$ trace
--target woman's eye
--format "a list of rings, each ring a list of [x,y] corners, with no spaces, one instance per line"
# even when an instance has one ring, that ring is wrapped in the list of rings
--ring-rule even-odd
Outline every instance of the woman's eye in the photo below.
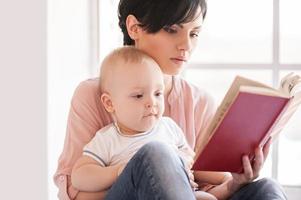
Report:
[[[192,35],[190,36],[194,38],[199,36],[199,33],[197,32],[193,32],[189,35]]]
[[[170,27],[164,27],[163,29],[168,33],[175,33],[178,31],[174,28]]]

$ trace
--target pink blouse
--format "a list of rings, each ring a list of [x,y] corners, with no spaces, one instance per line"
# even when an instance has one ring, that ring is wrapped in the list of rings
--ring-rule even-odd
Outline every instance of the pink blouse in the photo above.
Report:
[[[89,142],[94,136],[97,131],[104,126],[112,122],[112,118],[110,116],[105,110],[100,101],[100,94],[98,91],[98,79],[90,79],[80,83],[75,92],[71,102],[71,106],[68,119],[67,129],[63,151],[59,158],[57,171],[54,176],[54,180],[59,190],[58,197],[62,200],[67,200],[74,199],[78,192],[71,184],[70,177],[72,168],[76,161],[82,154],[83,146]],[[215,111],[215,106],[211,97],[203,91],[179,77],[173,77],[173,86],[166,103],[170,105],[170,111],[169,115],[182,129],[185,135],[189,145],[193,148],[196,146],[196,142],[198,138],[206,129]]]

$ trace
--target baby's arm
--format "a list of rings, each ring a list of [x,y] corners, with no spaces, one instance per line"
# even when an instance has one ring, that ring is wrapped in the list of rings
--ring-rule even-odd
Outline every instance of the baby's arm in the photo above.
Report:
[[[219,172],[201,171],[194,171],[194,176],[197,181],[197,182],[204,183],[208,183],[214,185],[219,185],[223,183],[227,180],[232,177],[231,173],[225,172]]]
[[[194,193],[197,200],[217,200],[217,198],[211,194],[203,191],[195,191]]]
[[[120,172],[118,171],[123,169],[123,166],[119,165],[104,167],[102,166],[92,158],[88,156],[82,155],[77,161],[74,166],[72,171],[71,176],[72,185],[79,190],[89,192],[93,192],[102,191],[107,189],[112,186],[112,185],[116,180]]]

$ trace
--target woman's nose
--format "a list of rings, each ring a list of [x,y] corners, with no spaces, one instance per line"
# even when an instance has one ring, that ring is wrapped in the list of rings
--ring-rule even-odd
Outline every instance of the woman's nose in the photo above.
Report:
[[[179,50],[184,52],[189,51],[190,51],[192,47],[191,38],[188,36],[183,36],[177,47],[178,49]]]

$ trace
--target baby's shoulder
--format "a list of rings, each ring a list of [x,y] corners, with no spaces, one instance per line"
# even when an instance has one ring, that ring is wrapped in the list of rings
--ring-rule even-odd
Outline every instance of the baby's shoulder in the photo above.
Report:
[[[103,127],[96,132],[95,137],[104,139],[107,138],[111,138],[115,136],[117,132],[117,131],[113,123],[111,123]]]

